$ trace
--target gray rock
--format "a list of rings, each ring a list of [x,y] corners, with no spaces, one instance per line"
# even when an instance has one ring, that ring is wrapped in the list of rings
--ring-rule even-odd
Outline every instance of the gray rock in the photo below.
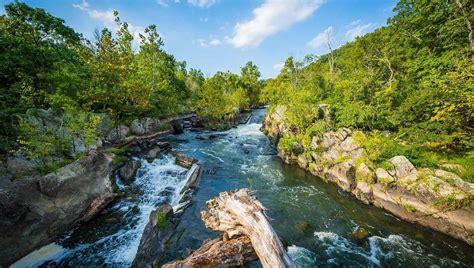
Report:
[[[12,174],[14,178],[20,178],[30,176],[35,176],[39,175],[38,169],[39,167],[38,163],[25,157],[21,155],[14,155],[16,156],[11,156],[7,158],[7,170]]]
[[[358,147],[353,141],[353,138],[351,137],[347,137],[340,145],[340,147],[343,151],[350,152],[355,150],[359,148]]]
[[[146,158],[148,161],[152,161],[157,157],[161,150],[159,146],[156,146],[154,147],[148,151],[147,156],[146,154]]]
[[[377,168],[376,173],[377,181],[380,182],[387,183],[391,183],[395,181],[395,178],[386,171],[385,169],[381,168]]]
[[[118,143],[124,140],[127,136],[129,132],[129,128],[126,126],[121,124],[111,129],[107,135],[106,140],[112,143]]]
[[[131,122],[130,129],[131,133],[135,135],[147,135],[155,133],[161,130],[162,128],[162,124],[160,120],[155,118],[150,118],[146,118],[136,119]]]
[[[113,167],[111,154],[99,153],[84,157],[45,176],[36,179],[31,177],[13,181],[0,179],[0,239],[2,245],[16,245],[12,247],[3,247],[0,251],[0,266],[5,267],[37,248],[50,242],[52,238],[66,231],[79,221],[90,219],[102,208],[112,201],[115,196],[110,178]]]
[[[369,183],[374,183],[376,182],[376,178],[374,174],[370,169],[365,163],[363,163],[359,165],[356,171],[356,177],[359,179]]]
[[[172,134],[180,134],[184,132],[184,129],[183,125],[182,120],[171,120],[169,123],[171,128]]]
[[[194,163],[197,163],[197,160],[191,157],[181,154],[175,152],[171,153],[176,157],[176,164],[185,168],[191,168]]]
[[[404,156],[396,156],[388,160],[394,167],[395,177],[399,179],[401,179],[407,176],[416,172],[416,169],[410,161]]]
[[[174,233],[177,224],[180,220],[173,214],[173,208],[168,204],[164,204],[151,213],[149,221],[142,235],[135,259],[133,260],[132,267],[153,267],[158,266],[157,260],[161,259],[165,255],[167,243]]]
[[[119,173],[119,175],[121,179],[125,184],[129,184],[133,179],[135,177],[138,170],[141,166],[141,162],[140,161],[132,160],[133,161],[128,161],[124,166],[120,168]]]
[[[114,128],[112,118],[111,120],[110,116],[104,113],[98,113],[100,114],[96,114],[99,116],[100,120],[96,127],[97,131],[99,137],[104,138],[107,136],[110,131]]]

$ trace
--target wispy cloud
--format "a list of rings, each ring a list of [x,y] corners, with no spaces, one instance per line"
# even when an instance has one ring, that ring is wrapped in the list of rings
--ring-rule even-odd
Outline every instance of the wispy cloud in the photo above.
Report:
[[[372,23],[362,24],[361,23],[359,19],[358,21],[353,22],[347,26],[349,27],[353,27],[346,31],[345,36],[347,41],[352,41],[357,37],[361,36],[369,32],[371,28],[376,25]]]
[[[209,45],[213,46],[217,46],[221,44],[221,41],[218,39],[214,39],[210,41],[209,44]]]
[[[201,38],[199,39],[193,40],[194,45],[195,44],[199,44],[201,47],[218,46],[222,44],[222,41],[216,38],[211,39],[210,41],[206,41],[206,40]]]
[[[90,17],[96,20],[100,21],[108,28],[113,30],[117,30],[117,24],[115,23],[115,19],[113,14],[114,10],[110,9],[105,11],[95,10],[97,9],[92,9],[87,1],[83,0],[80,4],[73,4],[73,8],[74,7],[82,11],[87,13]],[[134,25],[128,22],[128,27],[130,32],[134,37],[134,38],[138,40],[139,34],[143,32],[145,28],[141,26]]]
[[[322,31],[311,40],[307,43],[307,46],[311,48],[315,49],[328,44],[332,39],[333,37],[333,27],[331,26]]]
[[[277,63],[272,66],[273,68],[273,69],[277,70],[281,70],[284,66],[284,62],[279,62],[281,63]]]
[[[219,1],[217,0],[188,0],[188,3],[194,6],[196,6],[202,8],[207,8],[217,3]]]
[[[281,31],[300,21],[304,20],[312,14],[323,2],[323,0],[267,0],[262,4],[253,10],[254,17],[250,20],[237,23],[234,28],[234,34],[228,41],[235,47],[257,46],[268,37]]]

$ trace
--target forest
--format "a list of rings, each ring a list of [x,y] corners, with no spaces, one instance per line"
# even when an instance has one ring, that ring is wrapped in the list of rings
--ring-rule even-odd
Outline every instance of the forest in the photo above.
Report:
[[[185,267],[256,266],[269,267],[473,267],[474,255],[474,0],[400,0],[381,16],[386,23],[338,22],[340,14],[356,14],[348,20],[387,8],[384,1],[357,1],[357,10],[348,8],[350,1],[289,0],[233,1],[153,1],[153,11],[147,1],[115,3],[116,9],[148,14],[149,26],[138,29],[128,14],[98,3],[81,2],[29,4],[11,0],[0,17],[0,266],[22,267]],[[323,31],[306,44],[305,57],[293,56],[303,40],[284,40],[322,27],[326,22],[346,30],[346,36],[327,36],[321,46],[309,46]],[[176,31],[181,39],[168,39],[162,30],[192,29],[208,39],[193,40],[187,31]],[[228,17],[236,21],[232,30],[220,11],[234,9]],[[204,72],[226,63],[232,71]],[[349,25],[358,24],[359,33],[348,37]],[[273,76],[267,76],[279,53],[284,62],[273,65]],[[103,25],[90,33],[82,31],[96,23]],[[92,22],[82,29],[82,18],[89,18]],[[189,66],[180,54],[201,67]],[[215,59],[205,58],[211,52]]]
[[[19,152],[35,160],[43,160],[53,157],[64,157],[67,163],[81,155],[72,155],[73,138],[79,136],[91,144],[97,136],[97,126],[100,121],[100,115],[107,114],[115,125],[145,116],[160,118],[165,118],[180,114],[194,112],[209,126],[220,128],[225,127],[225,121],[237,111],[259,106],[259,92],[263,85],[258,67],[250,61],[241,69],[241,73],[219,72],[207,79],[199,69],[187,68],[186,63],[177,60],[163,49],[164,44],[155,25],[148,26],[136,41],[131,34],[127,23],[120,19],[118,12],[114,12],[117,33],[105,28],[95,31],[95,40],[88,40],[65,24],[64,20],[56,17],[39,8],[33,8],[21,2],[14,2],[5,6],[6,14],[0,17],[1,90],[0,95],[0,154],[3,158],[10,153]],[[55,132],[45,129],[29,117],[38,113],[39,109],[48,110],[61,118],[61,128]]]
[[[377,30],[339,48],[333,50],[331,42],[326,43],[331,52],[321,56],[310,55],[299,61],[292,57],[288,58],[280,74],[274,79],[269,80],[262,92],[262,101],[269,104],[271,109],[281,105],[287,105],[286,116],[295,136],[284,137],[279,141],[281,146],[290,146],[295,139],[306,144],[310,143],[309,137],[328,130],[346,127],[362,130],[365,135],[359,140],[369,149],[371,160],[380,163],[398,154],[405,155],[418,167],[435,167],[441,163],[455,163],[463,166],[463,170],[458,172],[464,179],[474,182],[474,44],[472,24],[474,17],[472,1],[426,1],[400,0],[393,10],[397,14],[388,20],[388,25]],[[327,123],[313,120],[317,112],[317,104],[328,104],[334,119]]]

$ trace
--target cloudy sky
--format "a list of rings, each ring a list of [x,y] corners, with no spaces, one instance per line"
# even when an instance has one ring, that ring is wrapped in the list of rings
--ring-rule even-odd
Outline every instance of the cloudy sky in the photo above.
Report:
[[[199,68],[208,76],[212,75],[217,71],[227,71],[238,72],[247,60],[251,60],[258,65],[264,78],[275,77],[287,56],[293,56],[299,59],[310,53],[321,54],[327,52],[327,38],[336,47],[386,24],[386,19],[392,15],[392,9],[397,0],[100,0],[25,0],[28,5],[42,8],[54,15],[63,18],[67,24],[85,36],[92,39],[94,30],[105,26],[114,29],[112,10],[119,11],[121,19],[129,23],[134,34],[138,34],[146,25],[155,24],[162,36],[165,43],[165,50],[174,55],[179,60],[186,60],[188,67]],[[1,0],[2,6],[11,1]]]

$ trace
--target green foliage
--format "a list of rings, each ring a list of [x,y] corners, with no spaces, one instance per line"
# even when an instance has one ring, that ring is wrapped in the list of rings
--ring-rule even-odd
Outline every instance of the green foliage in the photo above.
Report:
[[[167,217],[165,213],[161,211],[157,211],[155,214],[156,227],[161,229],[166,227],[168,225],[168,221]]]
[[[473,56],[474,48],[469,37],[469,28],[465,21],[474,21],[473,2],[465,0],[453,1],[434,0],[430,1],[400,0],[394,10],[396,15],[388,21],[388,26],[379,29],[314,60],[312,56],[299,61],[289,56],[284,67],[276,78],[268,81],[262,91],[261,98],[270,104],[270,110],[279,105],[287,105],[286,114],[288,125],[294,134],[304,134],[314,123],[317,104],[324,103],[331,107],[331,123],[325,126],[330,128],[349,127],[369,132],[366,137],[358,141],[368,150],[368,158],[377,165],[396,155],[406,155],[416,166],[434,167],[451,159],[461,159],[473,150],[474,140],[472,133],[474,122],[474,71]],[[472,161],[461,165],[468,167],[462,177],[468,180],[472,177]],[[383,131],[392,135],[379,135]],[[308,137],[304,137],[303,144],[307,143]]]
[[[257,66],[249,61],[242,69],[241,75],[217,73],[213,78],[205,79],[201,71],[193,69],[187,71],[185,62],[180,62],[163,50],[163,42],[155,25],[149,25],[139,37],[137,52],[132,45],[134,38],[127,22],[123,22],[115,10],[113,14],[117,28],[115,33],[106,28],[96,31],[94,42],[87,40],[65,24],[64,20],[53,16],[42,9],[30,7],[22,3],[15,2],[5,5],[6,13],[0,17],[0,71],[2,78],[0,88],[0,154],[18,151],[34,159],[41,160],[45,166],[59,163],[54,158],[70,159],[78,156],[75,146],[95,144],[97,136],[97,125],[101,122],[98,113],[110,115],[115,126],[143,116],[163,118],[195,110],[204,119],[223,128],[232,120],[236,120],[236,112],[259,104],[262,84]],[[44,124],[41,118],[26,114],[28,110],[40,108],[53,114],[54,124]],[[123,161],[120,153],[115,162]]]
[[[471,193],[464,193],[454,192],[446,196],[435,201],[434,205],[438,208],[440,209],[447,210],[453,210],[457,209],[470,208],[472,209],[474,206],[474,195]]]

